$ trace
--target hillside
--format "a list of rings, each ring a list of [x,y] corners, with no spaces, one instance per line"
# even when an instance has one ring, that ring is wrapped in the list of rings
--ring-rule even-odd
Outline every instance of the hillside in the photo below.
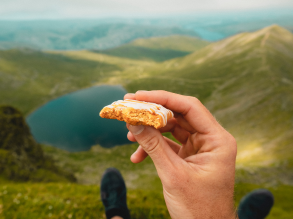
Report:
[[[139,40],[140,45],[142,40],[146,44],[143,51],[138,51],[142,57],[148,57],[149,61],[145,60],[136,60],[125,57],[117,57],[105,54],[102,54],[84,50],[78,51],[49,51],[45,52],[31,49],[24,49],[0,50],[0,89],[1,95],[0,104],[5,104],[12,105],[18,108],[27,115],[38,107],[53,99],[65,94],[84,88],[100,84],[117,84],[121,83],[122,79],[132,80],[134,75],[138,73],[143,76],[149,74],[143,69],[148,69],[152,66],[157,66],[155,62],[150,60],[161,59],[161,54],[167,54],[171,51],[168,47],[176,49],[174,41],[179,37],[181,40],[174,53],[170,53],[172,57],[189,53],[178,49],[181,45],[187,51],[186,47],[193,48],[199,48],[201,43],[205,45],[206,43],[195,38],[179,36],[173,36],[171,37],[165,37],[159,40],[165,42],[164,48],[154,48],[158,42],[157,38],[151,38],[150,42],[147,39]],[[142,53],[146,50],[151,51],[150,53]],[[149,44],[154,41],[152,46]],[[149,50],[146,46],[151,47]],[[158,51],[163,52],[158,54]]]
[[[137,68],[136,66],[142,67],[152,64],[147,62],[120,58],[83,51],[71,52],[65,53],[71,57],[62,55],[62,53],[54,52],[47,53],[35,50],[27,49],[15,49],[13,50],[0,51],[0,89],[1,95],[0,104],[6,104],[14,106],[20,109],[26,115],[38,107],[53,99],[65,94],[84,88],[107,82],[109,83],[110,78],[119,78],[123,70]]]
[[[63,171],[63,169],[56,166],[53,161],[52,158],[45,155],[41,147],[33,138],[22,114],[15,108],[8,106],[0,106],[0,181],[4,180],[8,180],[22,182],[30,181],[45,182],[75,182],[76,180],[74,176],[69,172]]]
[[[20,50],[0,51],[0,66],[1,80],[0,87],[2,96],[1,103],[17,106],[26,114],[49,100],[66,93],[86,87],[102,83],[113,84],[122,84],[131,92],[141,89],[149,90],[154,89],[162,89],[197,97],[208,106],[217,118],[238,140],[239,150],[237,162],[239,166],[275,167],[273,168],[292,166],[292,160],[290,143],[292,139],[292,88],[293,78],[292,69],[293,46],[292,33],[278,26],[272,26],[252,33],[242,33],[224,40],[209,45],[187,56],[160,63],[122,58],[86,51],[51,52],[47,53],[30,50]],[[135,41],[136,45],[145,45],[151,47],[157,43],[144,43],[148,41]],[[290,174],[283,180],[288,181]]]
[[[278,26],[274,25],[252,33],[243,33],[209,45],[201,50],[182,58],[175,59],[162,63],[157,69],[153,68],[148,77],[135,80],[126,84],[126,88],[131,92],[138,90],[164,89],[185,94],[199,97],[215,116],[236,138],[238,142],[238,153],[237,162],[238,166],[278,167],[280,168],[293,167],[292,145],[293,135],[292,129],[293,125],[293,36],[290,32]],[[287,182],[293,176],[289,174],[283,174]]]
[[[96,50],[95,52],[109,55],[127,58],[133,59],[144,60],[159,61],[157,62],[164,61],[170,59],[184,56],[200,49],[204,47],[209,44],[207,41],[202,40],[198,38],[180,35],[172,35],[174,36],[162,37],[155,37],[143,39],[137,39],[130,43],[123,45],[119,47],[106,50]]]

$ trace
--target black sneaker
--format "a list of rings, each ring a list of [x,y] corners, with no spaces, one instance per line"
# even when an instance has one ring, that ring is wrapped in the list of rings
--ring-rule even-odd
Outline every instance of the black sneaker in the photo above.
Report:
[[[100,190],[101,192],[101,197],[105,210],[107,219],[110,219],[115,216],[119,216],[123,218],[124,219],[130,219],[130,216],[126,201],[126,188],[125,183],[121,174],[117,169],[113,168],[108,168],[104,173],[102,177]]]
[[[273,194],[269,191],[265,189],[258,189],[249,193],[241,199],[238,209],[238,213],[239,219],[264,219],[269,213],[274,203],[274,199]]]

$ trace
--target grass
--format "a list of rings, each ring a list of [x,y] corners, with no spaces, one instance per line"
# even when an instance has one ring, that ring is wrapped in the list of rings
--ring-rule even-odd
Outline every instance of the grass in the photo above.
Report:
[[[0,61],[0,72],[1,76],[0,81],[0,87],[1,95],[0,104],[12,105],[19,108],[25,114],[27,114],[33,110],[49,101],[62,95],[92,85],[98,81],[104,80],[103,78],[111,76],[112,72],[121,69],[114,65],[96,61],[84,60],[77,61],[59,54],[51,54],[30,50],[10,50],[8,51],[0,51],[1,60]]]
[[[50,183],[46,184],[32,183],[24,183],[20,184],[14,183],[1,186],[1,198],[4,204],[2,205],[3,210],[2,215],[6,218],[16,219],[17,218],[27,219],[42,218],[82,218],[86,219],[95,218],[106,218],[104,212],[104,208],[100,199],[99,190],[99,186],[95,185],[88,186],[75,184]],[[165,205],[163,197],[161,192],[140,190],[130,190],[128,192],[128,204],[132,218],[146,219],[151,218],[169,218],[169,215]]]
[[[79,152],[74,152],[72,153],[48,146],[43,147],[45,154],[54,158],[56,164],[61,168],[74,173],[78,183],[83,184],[99,184],[103,172],[109,167],[114,167],[120,170],[124,177],[127,185],[130,188],[145,188],[149,190],[159,190],[161,186],[159,178],[157,175],[155,168],[150,158],[148,158],[143,162],[139,164],[133,164],[130,160],[130,156],[135,151],[138,146],[137,144],[118,146],[110,149],[97,146],[92,147],[91,151]]]
[[[96,52],[103,54],[120,57],[141,60],[146,60],[160,62],[168,60],[174,58],[185,56],[202,48],[210,44],[206,41],[193,37],[174,35],[175,36],[161,37],[156,37],[144,39],[138,39],[130,43],[114,48],[106,50],[97,50]]]
[[[55,183],[3,183],[0,188],[0,199],[2,202],[0,209],[1,210],[0,217],[15,219],[19,218],[23,219],[48,218],[83,218],[87,219],[94,218],[105,218],[104,209],[99,196],[99,185],[86,185]],[[152,218],[157,219],[166,219],[170,218],[163,197],[162,192],[158,191],[150,191],[142,189],[128,189],[128,205],[133,219],[148,219]],[[235,201],[237,206],[240,200],[244,195],[253,190],[259,188],[267,188],[272,192],[275,198],[275,203],[270,214],[266,219],[289,219],[293,217],[292,200],[293,190],[292,186],[287,186],[283,185],[276,187],[269,187],[261,185],[247,184],[241,184],[235,185]]]
[[[128,45],[123,45],[123,46],[116,48],[105,50],[100,51],[96,51],[96,52],[113,56],[121,57],[140,60],[147,60],[160,62],[165,61],[170,59],[184,56],[188,54],[190,54],[190,52],[180,51],[168,49],[155,49],[136,46]]]

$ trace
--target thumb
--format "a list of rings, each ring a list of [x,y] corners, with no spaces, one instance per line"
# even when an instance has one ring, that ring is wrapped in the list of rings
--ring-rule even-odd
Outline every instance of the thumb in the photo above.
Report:
[[[150,157],[153,161],[157,169],[162,169],[166,170],[166,168],[172,168],[173,164],[174,161],[178,159],[178,157],[175,153],[170,147],[159,131],[152,127],[139,125],[140,126],[135,126],[127,124],[127,127],[129,130],[134,136],[136,140]]]

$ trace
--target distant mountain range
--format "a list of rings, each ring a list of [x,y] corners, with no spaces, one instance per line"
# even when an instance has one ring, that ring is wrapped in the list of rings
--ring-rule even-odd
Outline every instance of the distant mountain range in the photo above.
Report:
[[[137,39],[143,38],[158,37],[176,35],[195,36],[210,42],[218,41],[231,36],[248,31],[252,32],[273,24],[277,24],[292,32],[293,30],[293,11],[291,7],[286,9],[268,9],[218,13],[214,12],[210,13],[196,13],[179,16],[167,16],[139,18],[112,18],[85,20],[87,19],[65,20],[0,20],[0,49],[4,49],[24,47],[41,50],[77,50],[88,49],[103,50],[118,47]]]
[[[181,35],[196,36],[198,35],[192,30],[188,30],[178,27],[160,27],[153,25],[140,25],[136,24],[114,23],[99,24],[99,22],[95,25],[91,23],[90,27],[87,23],[83,26],[75,25],[71,22],[60,25],[56,22],[54,27],[51,23],[47,24],[45,21],[43,28],[41,22],[29,23],[25,23],[24,27],[20,26],[24,23],[12,23],[14,28],[9,28],[8,24],[2,21],[0,25],[1,30],[0,35],[0,49],[6,49],[23,47],[44,50],[70,50],[93,49],[97,49],[102,50],[119,46],[139,38],[146,38],[160,36],[168,36],[177,34]]]

